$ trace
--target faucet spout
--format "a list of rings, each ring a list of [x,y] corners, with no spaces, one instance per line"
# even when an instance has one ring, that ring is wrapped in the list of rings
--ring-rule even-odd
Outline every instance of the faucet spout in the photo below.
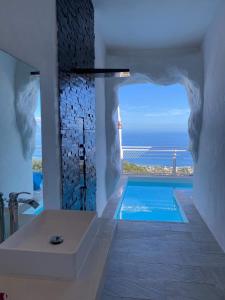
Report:
[[[39,203],[34,199],[18,199],[18,203],[21,203],[29,205],[33,208],[36,209],[38,206],[39,208]]]
[[[39,205],[39,204],[36,200],[32,199],[18,199],[19,195],[24,194],[30,195],[28,194],[31,194],[26,192],[23,192],[19,193],[10,193],[9,196],[9,201],[8,205],[10,217],[10,234],[12,234],[18,230],[18,223],[19,225],[18,218],[18,209],[19,203],[22,203],[27,204],[34,208],[34,209],[38,207]]]

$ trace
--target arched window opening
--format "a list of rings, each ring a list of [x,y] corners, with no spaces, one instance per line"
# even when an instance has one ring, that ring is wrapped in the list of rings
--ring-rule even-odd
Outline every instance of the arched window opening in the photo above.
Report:
[[[189,142],[188,124],[190,113],[190,109],[187,92],[184,86],[180,84],[161,85],[150,83],[134,83],[125,85],[119,87],[118,92],[118,126],[120,149],[120,155],[123,167],[123,173],[130,174],[158,175],[191,176],[193,173],[193,161],[189,148],[190,140]]]

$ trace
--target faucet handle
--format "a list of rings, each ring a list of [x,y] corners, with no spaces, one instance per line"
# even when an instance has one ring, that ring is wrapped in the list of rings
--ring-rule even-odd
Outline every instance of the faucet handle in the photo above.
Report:
[[[24,194],[29,195],[32,193],[26,192],[21,192],[15,193],[17,192],[11,192],[9,195],[9,199],[16,200],[17,200],[19,196]]]
[[[4,197],[4,195],[1,191],[0,194],[0,202],[4,203],[4,204],[8,202],[8,199]]]
[[[4,195],[1,191],[0,193],[0,202],[4,203],[5,202]]]

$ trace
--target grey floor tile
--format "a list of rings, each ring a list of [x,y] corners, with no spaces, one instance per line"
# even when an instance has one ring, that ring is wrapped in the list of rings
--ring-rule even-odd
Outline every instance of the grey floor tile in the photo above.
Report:
[[[188,232],[178,231],[173,231],[169,229],[164,230],[164,229],[155,230],[149,229],[151,228],[136,231],[132,230],[122,231],[118,228],[118,232],[116,238],[119,239],[141,239],[158,240],[158,239],[171,241],[169,240],[180,240],[191,241],[192,239],[192,233]]]
[[[204,231],[206,232],[192,232],[191,234],[194,241],[201,242],[207,242],[216,243],[216,241],[212,234],[208,231]]]
[[[166,289],[166,296],[167,294],[166,300],[181,300],[185,299],[204,300],[224,300],[225,298],[225,294],[215,286],[214,285],[198,283],[194,283],[172,282],[168,282]]]
[[[166,299],[165,288],[165,284],[160,282],[138,279],[130,279],[117,277],[115,278],[107,278],[105,285],[104,291],[107,295],[116,297],[120,297],[138,299],[164,300]]]
[[[219,288],[225,292],[225,268],[223,267],[216,267],[218,268],[212,267],[214,268],[208,268],[204,270],[203,268],[203,270],[208,277],[214,281]]]
[[[196,253],[206,254],[209,253],[223,253],[223,252],[217,243],[213,242],[205,242],[185,241],[181,240],[179,241],[171,241],[163,242],[159,241],[159,246],[162,242],[163,243],[168,247],[168,249],[184,252],[191,251],[189,252]]]
[[[185,195],[184,191],[179,191],[180,202],[188,218],[189,223],[136,222],[119,221],[116,234],[111,249],[111,253],[108,259],[106,274],[106,282],[101,300],[120,300],[124,299],[131,300],[159,300],[225,300],[225,255],[191,202],[190,195]]]
[[[137,264],[157,263],[166,264],[167,264],[169,260],[170,264],[175,264],[182,265],[183,261],[182,254],[178,252],[172,251],[168,251],[166,252],[161,250],[157,251],[150,249],[148,250],[150,251],[141,251],[138,249],[133,249],[131,252],[130,250],[121,252],[118,248],[118,250],[113,249],[111,253],[116,259],[122,263],[124,262],[126,263],[130,261],[132,261]],[[112,257],[112,255],[110,259],[114,259]]]
[[[103,294],[101,300],[146,300],[146,299],[140,298],[130,298],[124,297],[112,296],[105,294]],[[148,300],[152,300],[150,299],[148,299]]]
[[[183,264],[185,265],[196,266],[215,267],[225,267],[225,256],[224,254],[210,253],[206,254],[202,254],[187,252],[188,253],[182,252],[182,256]]]
[[[154,281],[165,282],[169,280],[172,281],[193,282],[200,283],[217,283],[212,273],[210,279],[208,274],[207,274],[199,267],[185,266],[170,264],[148,264],[150,263],[142,264],[136,264],[131,262],[122,264],[115,261],[113,261],[109,264],[107,273],[109,278],[116,278],[118,275],[120,278],[139,279],[145,279]]]
[[[148,221],[150,222],[136,221],[118,221],[118,227],[120,231],[135,231],[150,230],[169,229],[170,229],[171,223],[165,222],[156,222]]]
[[[189,223],[182,224],[184,223],[179,223],[177,224],[171,224],[170,226],[171,230],[177,231],[192,232],[192,233],[194,232],[198,233],[199,232],[210,232],[208,228],[207,228],[205,224],[201,224],[197,225],[199,224],[194,225]]]

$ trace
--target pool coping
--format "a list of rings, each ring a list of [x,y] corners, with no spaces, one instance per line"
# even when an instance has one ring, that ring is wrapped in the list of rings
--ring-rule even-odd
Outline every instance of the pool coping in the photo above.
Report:
[[[192,183],[193,181],[193,176],[181,176],[183,177],[175,176],[152,176],[134,175],[126,175],[127,179],[136,181],[136,180],[140,179],[144,181],[149,181],[149,180],[157,182],[163,180],[165,182],[169,182],[175,180],[180,183]],[[123,176],[125,176],[124,174]]]
[[[135,179],[133,180],[142,179],[149,181],[147,180],[159,181],[163,180],[167,182],[175,179],[179,181],[179,182],[183,182],[187,183],[188,182],[192,183],[193,181],[193,177],[187,176],[188,177],[166,176],[168,177],[162,176],[135,176],[131,175],[133,176],[122,175],[115,189],[115,191],[109,199],[107,204],[103,212],[102,217],[105,218],[113,219],[118,222],[119,221],[127,221],[125,220],[121,220],[114,218],[114,217],[120,206],[119,207],[120,201],[122,204],[122,200],[125,192],[128,179],[130,180]],[[175,191],[174,194],[175,199],[180,210],[182,216],[184,220],[183,222],[175,222],[169,221],[167,222],[147,220],[143,221],[144,220],[132,220],[132,222],[142,222],[163,223],[184,224],[190,223],[189,222],[189,221],[185,211],[185,209],[177,191]]]
[[[127,184],[128,178],[128,176],[124,175],[122,175],[116,187],[114,192],[110,198],[109,197],[108,202],[103,212],[102,217],[104,218],[108,218],[113,219],[114,217],[115,211],[116,211],[120,201],[123,196],[126,189],[125,188]],[[118,221],[117,219],[116,221]]]

